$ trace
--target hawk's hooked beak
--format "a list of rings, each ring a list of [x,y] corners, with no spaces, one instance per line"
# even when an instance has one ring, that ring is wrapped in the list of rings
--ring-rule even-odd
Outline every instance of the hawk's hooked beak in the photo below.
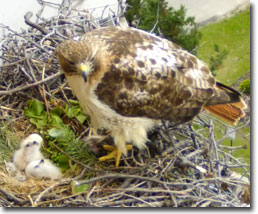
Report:
[[[89,66],[88,66],[85,64],[81,64],[80,67],[81,74],[85,82],[87,82],[87,78],[90,70]]]

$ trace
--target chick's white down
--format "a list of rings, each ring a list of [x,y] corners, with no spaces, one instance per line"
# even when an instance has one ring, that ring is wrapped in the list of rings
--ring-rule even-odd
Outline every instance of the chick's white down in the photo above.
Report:
[[[42,159],[40,160],[36,160],[29,163],[25,169],[25,173],[27,177],[31,177],[32,176],[38,178],[44,178],[57,179],[61,177],[61,173],[58,167],[57,167],[50,162],[50,160],[46,159]]]
[[[35,160],[39,160],[43,159],[43,155],[42,155],[40,150],[43,142],[43,140],[41,136],[37,134],[32,134],[26,138],[22,141],[21,146],[19,150],[15,151],[13,159],[13,162],[17,168],[19,170],[23,171],[30,162]]]

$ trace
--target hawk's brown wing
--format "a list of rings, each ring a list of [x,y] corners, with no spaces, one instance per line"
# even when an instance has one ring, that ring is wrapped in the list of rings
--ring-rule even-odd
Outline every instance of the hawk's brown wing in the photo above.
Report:
[[[126,29],[114,30],[111,36],[106,35],[102,28],[102,36],[109,48],[108,50],[111,54],[111,59],[110,64],[101,81],[96,88],[96,94],[101,101],[123,116],[134,117],[146,117],[156,119],[165,119],[177,122],[182,122],[187,121],[198,114],[203,105],[216,94],[215,81],[206,65],[195,57],[172,43],[166,40],[158,38],[137,30],[131,30],[127,31]],[[97,35],[97,31],[93,32]]]

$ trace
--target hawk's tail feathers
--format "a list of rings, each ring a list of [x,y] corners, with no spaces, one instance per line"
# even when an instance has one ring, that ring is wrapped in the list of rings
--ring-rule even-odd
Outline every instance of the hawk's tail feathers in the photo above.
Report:
[[[208,111],[217,116],[225,121],[230,123],[231,124],[236,125],[239,120],[240,119],[244,117],[245,115],[244,109],[246,109],[246,105],[245,102],[240,99],[240,102],[223,104],[213,105],[203,107]]]
[[[215,94],[206,104],[204,108],[225,121],[229,122],[231,124],[236,125],[239,120],[245,116],[245,112],[244,111],[247,107],[245,103],[241,98],[241,96],[239,92],[232,88],[221,83],[217,82],[216,83],[216,90]]]

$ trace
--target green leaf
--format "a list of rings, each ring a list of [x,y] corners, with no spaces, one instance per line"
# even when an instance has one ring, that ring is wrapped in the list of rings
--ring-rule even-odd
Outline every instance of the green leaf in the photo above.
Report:
[[[37,126],[37,128],[42,129],[46,127],[48,121],[47,114],[44,110],[44,106],[43,103],[37,100],[30,100],[26,102],[28,103],[28,107],[25,108],[25,116],[29,117],[30,118],[30,122]]]
[[[82,125],[84,123],[87,118],[86,115],[85,115],[81,112],[80,114],[76,116],[76,118]]]
[[[70,99],[68,101],[73,105],[79,105],[79,101]]]
[[[45,120],[38,119],[34,118],[30,118],[30,122],[35,125],[36,125],[38,129],[42,129],[45,128],[46,124],[47,126],[47,121]]]
[[[58,127],[52,128],[49,130],[48,131],[49,136],[57,139],[59,143],[61,142],[65,142],[69,143],[75,139],[75,135],[73,131],[67,127],[65,126],[61,127]]]
[[[30,120],[31,123],[37,126],[38,129],[44,129],[47,125],[48,121],[47,123],[48,119],[47,121],[47,116],[46,112],[42,112],[44,113],[39,117],[31,117]]]
[[[66,105],[65,108],[64,113],[65,111],[65,113],[68,117],[69,118],[73,118],[75,117],[82,125],[84,122],[87,118],[88,117],[84,114],[82,109],[78,101],[70,100],[68,101],[70,101],[70,105]]]
[[[50,122],[52,126],[58,127],[60,128],[64,126],[64,125],[63,121],[61,117],[63,113],[63,109],[60,107],[57,107],[53,108],[50,112]]]
[[[48,130],[48,133],[51,137],[56,138],[64,137],[64,133],[63,129],[55,128],[51,128],[53,129]]]
[[[70,106],[66,105],[65,110],[65,114],[69,117],[67,118],[72,118],[76,116],[80,113],[81,110],[80,107],[76,106]]]
[[[26,103],[28,103],[28,107],[25,110],[25,116],[30,117],[35,117],[39,116],[43,113],[44,109],[44,107],[43,103],[37,100],[30,100]]]
[[[60,128],[64,126],[63,120],[57,115],[53,114],[52,114],[50,116],[50,122],[52,126],[59,127]]]
[[[78,185],[77,182],[78,181],[72,181],[71,185],[72,187],[72,192],[73,194],[87,192],[89,187],[89,185],[87,184]]]
[[[62,108],[58,106],[58,107],[53,108],[50,112],[50,114],[54,114],[60,117],[61,117],[63,113],[63,109]]]

